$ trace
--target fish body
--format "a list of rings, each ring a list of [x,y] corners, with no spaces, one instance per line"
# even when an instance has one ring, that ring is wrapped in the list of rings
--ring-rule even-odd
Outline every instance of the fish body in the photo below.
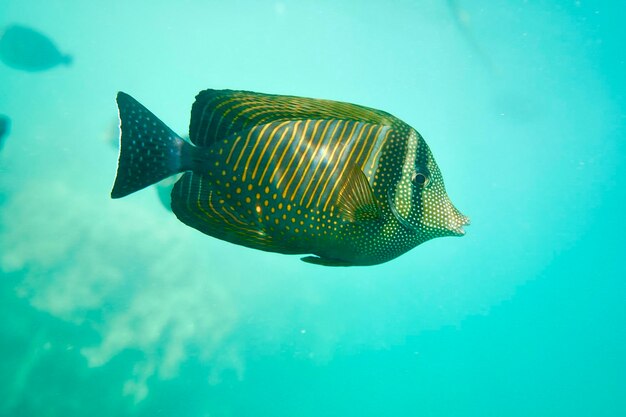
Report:
[[[5,29],[0,36],[0,58],[6,65],[16,69],[33,72],[46,70],[59,65],[70,65],[72,61],[71,56],[61,53],[51,39],[44,35],[34,30],[27,27],[16,25],[12,25]]]
[[[171,207],[176,216],[184,223],[214,237],[251,248],[287,254],[313,254],[302,259],[307,262],[331,266],[372,265],[393,259],[425,241],[440,236],[464,234],[462,226],[469,222],[451,203],[446,194],[441,174],[424,139],[410,126],[386,112],[342,102],[228,90],[205,90],[198,95],[192,109],[189,135],[191,144],[184,140],[129,95],[120,92],[117,97],[121,122],[121,144],[117,176],[112,192],[112,198],[119,198],[180,172],[185,172],[171,191]]]

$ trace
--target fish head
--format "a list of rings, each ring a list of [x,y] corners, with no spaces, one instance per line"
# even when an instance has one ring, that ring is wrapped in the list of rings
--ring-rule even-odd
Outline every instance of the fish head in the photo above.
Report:
[[[408,152],[403,169],[400,181],[389,195],[389,204],[393,214],[404,227],[415,232],[420,243],[437,237],[452,236],[463,236],[465,232],[463,227],[470,224],[470,219],[459,211],[452,203],[446,191],[441,172],[429,148],[422,137],[416,133],[415,148],[413,152]]]

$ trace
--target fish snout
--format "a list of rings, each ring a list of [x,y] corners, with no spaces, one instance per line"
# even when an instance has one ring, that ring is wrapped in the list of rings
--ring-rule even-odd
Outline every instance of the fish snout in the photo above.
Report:
[[[460,215],[460,225],[453,229],[452,230],[455,236],[464,236],[466,232],[465,233],[464,227],[467,226],[471,225],[471,221],[469,217],[468,216]]]
[[[465,232],[464,226],[469,226],[471,222],[469,217],[464,215],[455,207],[450,202],[448,208],[449,211],[447,229],[451,232],[453,236],[464,236],[466,232]]]

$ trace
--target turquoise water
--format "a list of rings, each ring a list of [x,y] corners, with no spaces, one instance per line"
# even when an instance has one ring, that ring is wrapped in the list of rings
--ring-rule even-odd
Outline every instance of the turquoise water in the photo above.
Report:
[[[0,113],[12,117],[12,129],[0,156],[0,416],[626,416],[626,278],[625,254],[626,56],[625,3],[614,1],[290,1],[111,1],[107,2],[4,0],[0,4],[0,27],[17,22],[43,31],[75,59],[73,65],[39,73],[21,72],[0,64]],[[434,239],[393,261],[375,267],[327,268],[301,263],[297,257],[254,251],[213,239],[183,225],[162,206],[152,188],[117,201],[108,199],[116,168],[116,91],[131,93],[181,135],[186,132],[193,96],[205,88],[226,88],[334,99],[385,109],[410,123],[426,138],[443,173],[451,200],[473,220],[464,238]]]

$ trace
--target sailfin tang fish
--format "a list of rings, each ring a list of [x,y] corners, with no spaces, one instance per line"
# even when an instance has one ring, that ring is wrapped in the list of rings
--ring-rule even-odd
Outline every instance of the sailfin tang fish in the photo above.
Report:
[[[441,236],[464,234],[463,227],[470,221],[454,207],[447,196],[441,174],[424,139],[413,128],[386,112],[344,102],[227,90],[206,90],[199,93],[192,107],[188,143],[132,97],[120,91],[117,97],[121,125],[120,150],[117,174],[111,196],[120,198],[173,175],[183,173],[171,191],[171,207],[178,219],[203,233],[237,244],[261,250],[289,254],[313,254],[302,258],[306,262],[330,266],[370,265],[387,262],[427,240]]]
[[[10,128],[10,120],[7,116],[1,115],[0,116],[0,149],[2,148],[3,144],[4,137],[9,134],[8,133]]]

